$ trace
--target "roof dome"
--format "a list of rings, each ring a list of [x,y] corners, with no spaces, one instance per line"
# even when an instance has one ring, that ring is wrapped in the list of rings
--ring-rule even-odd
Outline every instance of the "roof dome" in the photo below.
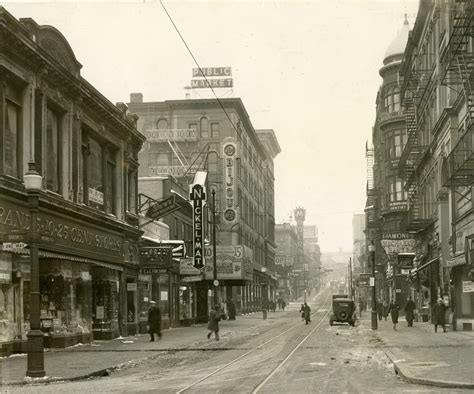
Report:
[[[395,38],[390,44],[385,53],[384,59],[399,54],[403,54],[407,43],[409,31],[410,31],[409,24],[405,13],[405,19],[401,29],[400,29]]]

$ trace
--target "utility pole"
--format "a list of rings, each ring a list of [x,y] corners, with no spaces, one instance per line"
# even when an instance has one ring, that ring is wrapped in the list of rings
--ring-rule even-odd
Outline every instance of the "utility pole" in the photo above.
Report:
[[[213,189],[211,193],[212,195],[212,239],[213,261],[213,278],[214,294],[213,292],[214,298],[214,306],[218,304],[218,294],[217,292],[219,284],[217,278],[217,270],[216,247],[216,229],[215,206],[215,190]]]
[[[371,326],[372,330],[377,330],[378,328],[377,316],[376,305],[376,298],[375,275],[375,246],[373,242],[374,241],[371,241],[371,245],[369,245],[369,253],[371,262],[372,270],[372,276],[371,281],[373,281],[373,283],[371,283],[372,287],[372,301],[371,322]]]

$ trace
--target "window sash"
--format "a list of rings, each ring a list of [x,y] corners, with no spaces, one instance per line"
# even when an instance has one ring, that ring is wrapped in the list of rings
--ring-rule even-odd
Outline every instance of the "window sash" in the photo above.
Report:
[[[5,123],[5,128],[3,137],[3,141],[4,171],[3,171],[5,175],[9,175],[15,177],[19,177],[19,152],[20,146],[19,141],[19,136],[20,116],[21,108],[6,100]]]

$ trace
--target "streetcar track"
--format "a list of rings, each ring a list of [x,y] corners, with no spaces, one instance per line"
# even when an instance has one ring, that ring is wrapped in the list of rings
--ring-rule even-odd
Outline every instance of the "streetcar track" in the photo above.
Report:
[[[301,322],[298,323],[285,330],[261,344],[254,348],[253,348],[229,362],[216,369],[212,372],[197,380],[185,387],[176,392],[176,394],[180,394],[201,383],[220,372],[236,363],[250,354],[255,352],[290,331],[298,327],[301,327]],[[314,316],[321,313],[325,313],[324,314],[320,321],[310,332],[297,346],[298,349],[302,343],[306,340],[323,321],[329,312],[327,309],[325,312],[319,311],[323,308],[319,308],[317,311],[312,313],[313,317]],[[279,364],[279,366],[271,372],[271,376],[273,376],[274,372],[282,365],[287,361],[288,357]],[[257,388],[255,392],[255,389],[252,393],[256,392],[268,381],[267,377]],[[324,307],[327,302],[328,298],[330,298],[331,294],[330,291],[322,303]],[[290,357],[295,351],[294,349],[290,354]]]

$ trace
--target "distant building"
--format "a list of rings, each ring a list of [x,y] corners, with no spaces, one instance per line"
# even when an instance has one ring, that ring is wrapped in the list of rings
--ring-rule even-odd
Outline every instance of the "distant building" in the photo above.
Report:
[[[278,279],[277,292],[277,296],[283,298],[287,303],[295,298],[294,289],[294,275],[293,271],[295,264],[297,253],[297,239],[296,228],[289,223],[275,224],[275,242],[277,246],[275,260],[275,267]]]
[[[303,230],[304,236],[304,247],[305,255],[308,261],[308,289],[312,290],[312,289],[316,290],[320,287],[321,261],[321,254],[320,247],[318,243],[318,229],[316,225],[305,225]]]

